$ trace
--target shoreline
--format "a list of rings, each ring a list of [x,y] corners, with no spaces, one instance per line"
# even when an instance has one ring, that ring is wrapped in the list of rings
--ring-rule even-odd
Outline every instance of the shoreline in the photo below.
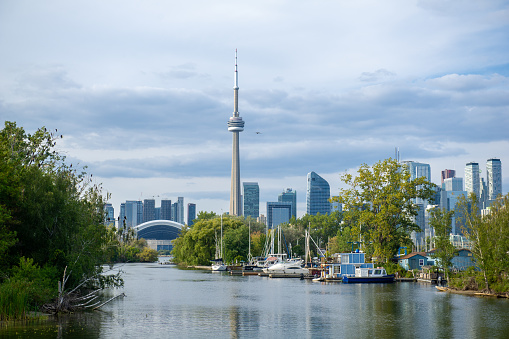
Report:
[[[454,288],[438,286],[435,286],[438,291],[464,295],[483,297],[504,298],[509,299],[509,293],[488,293],[480,291],[468,290],[459,290]]]

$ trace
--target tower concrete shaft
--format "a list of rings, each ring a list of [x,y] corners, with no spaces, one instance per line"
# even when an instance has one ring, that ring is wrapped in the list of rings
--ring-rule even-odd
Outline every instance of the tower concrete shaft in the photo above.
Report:
[[[239,133],[243,131],[244,123],[238,112],[238,89],[239,91],[238,83],[237,60],[237,49],[235,52],[234,92],[234,111],[228,122],[228,130],[233,133],[232,158],[231,181],[230,208],[229,213],[232,215],[238,216],[242,214],[241,209],[240,164],[239,147]]]

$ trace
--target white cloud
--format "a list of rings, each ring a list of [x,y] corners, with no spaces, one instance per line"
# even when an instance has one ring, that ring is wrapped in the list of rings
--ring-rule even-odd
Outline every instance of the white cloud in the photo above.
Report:
[[[0,38],[3,48],[0,58],[0,116],[32,131],[43,125],[65,135],[57,146],[74,163],[89,164],[89,171],[100,177],[117,200],[136,199],[141,194],[178,194],[198,200],[198,209],[212,210],[229,201],[231,136],[225,124],[233,109],[233,78],[234,48],[239,48],[239,111],[247,125],[241,136],[241,176],[263,184],[265,201],[277,199],[277,194],[288,186],[298,190],[299,210],[305,210],[305,175],[313,170],[331,181],[331,188],[340,186],[338,173],[394,155],[394,147],[399,147],[405,158],[432,164],[432,173],[476,159],[480,163],[495,155],[509,165],[507,149],[509,118],[509,85],[507,67],[509,28],[507,3],[502,1],[465,2],[459,1],[379,1],[349,2],[261,1],[253,3],[193,1],[189,2],[145,2],[47,1],[43,4],[21,1],[0,4]],[[506,193],[509,181],[504,178]]]

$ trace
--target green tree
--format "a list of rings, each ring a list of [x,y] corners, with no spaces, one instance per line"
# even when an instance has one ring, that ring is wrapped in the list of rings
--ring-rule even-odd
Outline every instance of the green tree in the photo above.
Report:
[[[359,237],[358,236],[358,230],[353,229],[347,226],[342,229],[338,231],[337,235],[330,240],[329,245],[329,251],[332,253],[349,253],[352,249],[352,244],[358,241]]]
[[[394,255],[401,243],[406,242],[412,230],[421,231],[412,219],[418,214],[418,206],[413,202],[414,198],[429,199],[433,196],[432,184],[422,177],[411,180],[407,167],[392,159],[386,159],[375,164],[371,167],[365,164],[361,165],[355,177],[347,173],[341,176],[341,180],[349,187],[340,191],[339,197],[334,199],[343,204],[343,217],[347,224],[358,225],[362,232],[365,241],[371,242],[373,253],[380,261],[388,262]]]
[[[509,211],[508,207],[509,195],[500,197],[492,203],[488,214],[483,217],[480,212],[475,194],[471,193],[468,198],[460,197],[457,207],[460,214],[459,220],[463,223],[463,232],[468,239],[472,241],[472,252],[476,260],[477,265],[481,269],[486,291],[492,291],[492,286],[503,285],[508,280],[507,276],[509,272]]]
[[[448,271],[452,264],[451,261],[456,253],[456,249],[450,241],[450,235],[452,228],[452,218],[454,215],[454,211],[449,211],[436,207],[431,210],[430,225],[434,230],[435,236],[434,240],[435,244],[435,251],[432,256],[438,260],[438,266],[443,268],[446,275],[446,279],[449,280],[449,276]]]
[[[138,260],[142,262],[154,262],[158,260],[158,252],[155,250],[145,246],[141,252],[137,254]]]
[[[70,165],[55,150],[56,140],[62,137],[41,128],[32,134],[28,134],[13,122],[5,122],[5,126],[0,132],[0,263],[3,273],[0,279],[17,275],[16,266],[25,271],[43,269],[47,272],[52,272],[54,268],[60,278],[65,270],[68,279],[67,286],[77,286],[80,282],[88,281],[90,285],[104,280],[99,273],[105,258],[108,239],[108,231],[104,224],[104,199],[101,193],[101,187],[92,183],[91,176],[86,173],[84,168],[77,168]],[[53,285],[55,290],[57,285],[55,280]],[[29,282],[23,286],[31,286]],[[26,257],[25,261],[19,260]]]
[[[199,217],[205,214],[199,214],[198,218],[192,227],[182,229],[179,237],[175,239],[172,252],[175,262],[188,265],[210,265],[210,260],[214,259],[216,251],[216,236],[219,243],[220,242],[221,226],[221,218],[223,225],[223,248],[224,260],[228,262],[233,262],[237,257],[241,256],[243,260],[247,259],[249,235],[249,220],[247,221],[242,217],[223,215],[223,218],[217,216],[213,218],[205,217]],[[265,227],[262,224],[251,221],[251,231],[255,234]]]

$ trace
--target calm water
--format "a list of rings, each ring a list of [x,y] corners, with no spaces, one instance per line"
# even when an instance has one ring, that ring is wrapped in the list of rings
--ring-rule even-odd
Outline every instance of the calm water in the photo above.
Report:
[[[30,338],[34,337],[61,338],[161,338],[177,337],[242,338],[314,338],[341,337],[364,338],[509,338],[509,301],[504,299],[479,298],[437,292],[432,286],[417,283],[369,284],[314,283],[308,280],[262,278],[257,276],[233,277],[227,274],[196,270],[182,270],[172,266],[153,264],[128,264],[123,266],[126,298],[118,299],[103,307],[101,311],[63,317],[53,321],[44,321],[35,324],[0,327],[0,337]]]

